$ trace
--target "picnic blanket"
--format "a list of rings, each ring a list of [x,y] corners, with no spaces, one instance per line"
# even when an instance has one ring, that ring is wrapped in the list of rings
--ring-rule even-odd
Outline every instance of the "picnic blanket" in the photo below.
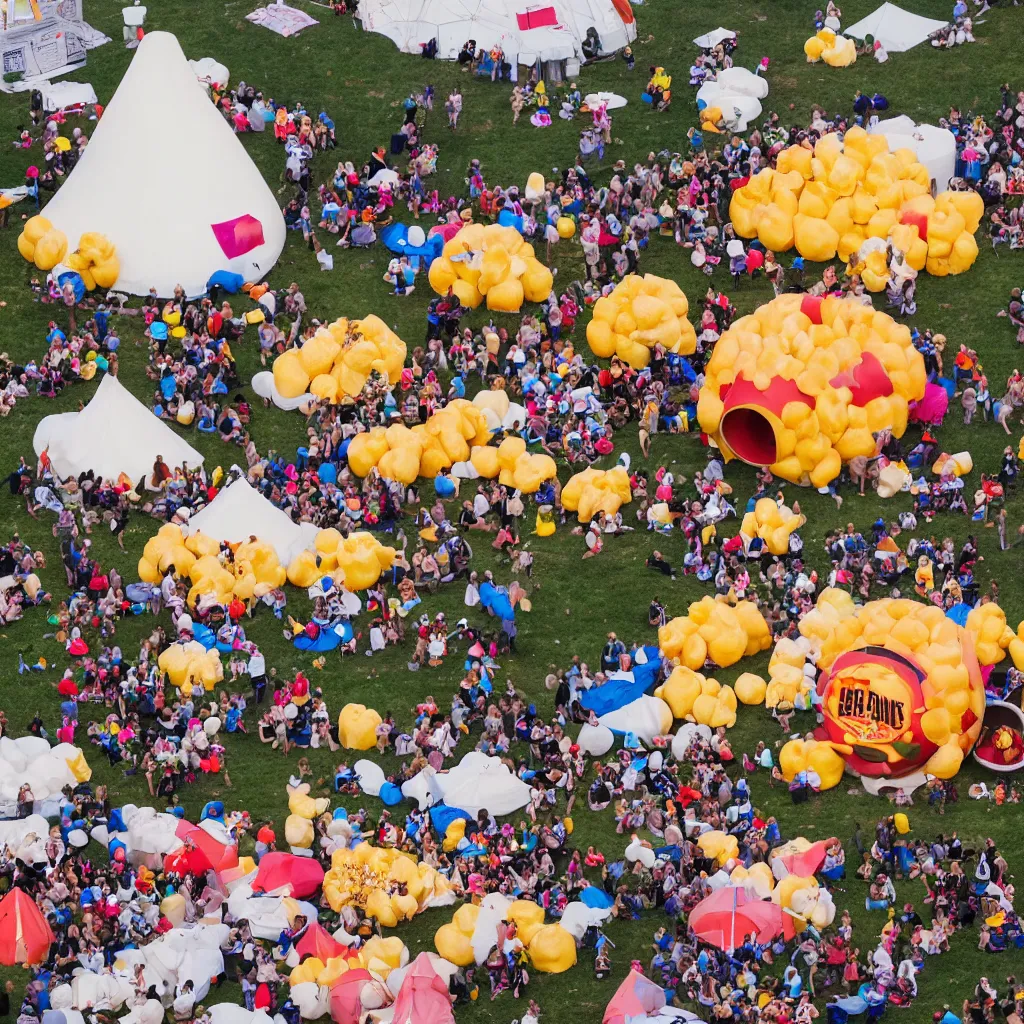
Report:
[[[303,11],[281,4],[272,4],[258,9],[247,15],[245,19],[285,37],[293,36],[305,28],[318,24],[318,21]]]

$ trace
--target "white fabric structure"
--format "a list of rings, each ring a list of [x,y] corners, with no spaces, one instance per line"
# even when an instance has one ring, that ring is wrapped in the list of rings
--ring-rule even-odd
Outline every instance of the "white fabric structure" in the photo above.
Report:
[[[278,940],[282,931],[289,926],[296,913],[303,914],[311,923],[317,920],[317,910],[312,904],[289,897],[262,895],[254,895],[249,884],[240,884],[230,892],[227,902],[229,912],[234,919],[248,919],[254,937],[259,939]]]
[[[37,802],[44,802],[52,796],[60,796],[62,788],[67,785],[76,786],[78,782],[68,762],[82,756],[80,748],[64,743],[51,747],[45,739],[35,736],[25,736],[15,739],[5,736],[0,739],[0,806],[16,801],[21,785],[28,783]]]
[[[212,1024],[284,1024],[285,1019],[281,1014],[277,1014],[272,1017],[263,1010],[250,1011],[245,1006],[234,1003],[218,1003],[207,1008],[210,1015]]]
[[[381,788],[387,780],[383,770],[377,762],[366,759],[360,759],[354,763],[353,768],[363,792],[370,796],[379,796]]]
[[[703,49],[710,49],[727,39],[732,39],[736,38],[736,33],[723,27],[720,27],[693,39],[693,43],[697,46]]]
[[[177,468],[186,463],[191,469],[202,465],[204,457],[140,402],[115,377],[106,374],[89,404],[82,411],[50,415],[40,421],[34,434],[33,445],[37,456],[47,449],[55,473],[62,479],[90,470],[108,480],[115,480],[124,472],[135,484],[150,476],[158,454],[170,468]],[[110,189],[115,194],[120,190]]]
[[[181,529],[190,535],[200,532],[218,541],[233,543],[246,542],[252,536],[271,545],[275,550],[281,563],[286,566],[299,553],[313,546],[318,530],[313,524],[297,524],[284,512],[259,493],[243,478],[239,478],[220,491],[211,503],[190,519]]]
[[[42,213],[66,235],[73,250],[84,231],[102,232],[115,244],[121,268],[116,290],[144,296],[154,287],[160,296],[170,296],[179,284],[189,297],[204,293],[211,275],[225,270],[255,281],[267,274],[280,255],[285,239],[285,226],[278,202],[232,129],[209,100],[173,35],[163,32],[146,33],[77,166]],[[172,153],[171,135],[189,139],[190,158]]]
[[[478,751],[473,751],[465,755],[457,766],[445,773],[438,774],[437,781],[443,791],[444,801],[448,806],[463,810],[475,816],[481,808],[486,808],[491,815],[504,816],[524,807],[529,803],[530,787],[512,773],[498,757],[490,757]]]
[[[45,844],[48,836],[50,826],[47,818],[39,814],[32,814],[22,819],[0,820],[0,848],[8,847],[15,852],[18,858],[29,864],[46,862]]]
[[[715,80],[706,82],[701,87],[696,96],[699,110],[705,106],[720,107],[727,131],[743,132],[747,130],[748,124],[760,116],[762,109],[761,100],[767,96],[769,89],[767,80],[742,67],[733,67],[719,72]]]
[[[135,979],[135,965],[142,965],[145,987],[155,986],[157,994],[166,1001],[172,1000],[178,987],[188,981],[193,982],[193,993],[197,1003],[203,1002],[209,992],[211,979],[224,972],[224,959],[219,946],[227,940],[229,929],[226,924],[208,925],[200,924],[189,928],[176,928],[138,948],[122,949],[116,955],[114,970],[118,976],[131,983]]]
[[[0,82],[0,91],[15,92],[40,87],[51,77],[70,72],[86,64],[86,51],[109,42],[109,38],[83,21],[82,0],[40,0],[34,5],[28,0],[5,0],[5,16],[0,22],[0,47],[3,51],[3,73],[22,72],[22,79],[13,83]]]
[[[216,84],[222,89],[228,85],[230,76],[229,69],[222,63],[211,57],[205,57],[198,60],[192,60],[188,62],[198,82],[207,89],[212,85]]]
[[[672,724],[672,713],[667,703],[660,698],[648,695],[644,695],[636,700],[616,710],[599,717],[599,724],[608,728],[615,733],[634,733],[646,746],[651,746],[655,737],[668,734]]]
[[[43,98],[43,110],[48,113],[98,103],[98,98],[92,85],[88,83],[66,82],[53,83],[47,82],[40,88]]]
[[[408,799],[416,801],[420,810],[424,810],[433,805],[442,802],[444,798],[444,793],[437,774],[432,767],[426,766],[412,778],[401,785],[402,794]]]
[[[869,134],[885,134],[890,150],[908,148],[914,151],[918,159],[928,170],[931,181],[933,194],[945,190],[951,178],[955,177],[956,159],[956,139],[949,130],[933,125],[916,123],[908,116],[902,115],[869,125]]]
[[[628,105],[628,101],[625,97],[613,92],[602,91],[595,93],[588,93],[584,98],[584,102],[591,111],[602,105],[608,110],[622,109]]]
[[[578,943],[582,940],[588,928],[592,926],[599,926],[611,917],[612,907],[602,908],[592,908],[579,901],[575,901],[567,904],[558,923],[574,937]]]
[[[931,33],[946,26],[948,22],[918,15],[887,2],[873,12],[853,25],[845,28],[844,35],[862,40],[869,34],[890,53],[907,51],[925,41]]]
[[[364,30],[386,35],[404,52],[419,54],[423,44],[436,37],[440,59],[456,59],[464,42],[470,39],[486,51],[499,45],[510,64],[584,57],[582,44],[589,29],[594,29],[600,41],[600,54],[611,54],[636,39],[636,23],[628,0],[551,0],[544,6],[529,4],[522,0],[507,3],[502,0],[361,0],[360,14]]]

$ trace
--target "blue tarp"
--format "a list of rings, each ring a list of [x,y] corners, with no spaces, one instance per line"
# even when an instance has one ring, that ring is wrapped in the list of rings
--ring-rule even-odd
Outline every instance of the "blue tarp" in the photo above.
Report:
[[[428,236],[422,246],[414,246],[408,243],[409,226],[401,223],[394,223],[381,230],[379,238],[388,250],[398,255],[416,256],[422,259],[424,267],[428,268],[433,259],[441,255],[444,243],[443,238],[439,235]]]
[[[598,717],[619,709],[635,701],[655,686],[660,669],[660,653],[657,647],[643,647],[648,659],[647,664],[635,666],[631,672],[614,674],[605,684],[586,691],[581,697],[581,704],[585,709],[594,711]]]
[[[603,909],[610,908],[614,903],[614,898],[596,886],[590,885],[583,889],[580,895],[580,901],[592,909]]]

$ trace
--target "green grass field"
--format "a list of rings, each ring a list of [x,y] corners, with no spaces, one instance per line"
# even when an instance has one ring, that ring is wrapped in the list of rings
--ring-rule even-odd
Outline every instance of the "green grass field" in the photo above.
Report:
[[[469,159],[480,157],[488,183],[524,185],[528,172],[564,166],[576,153],[579,126],[558,121],[548,130],[533,129],[525,118],[512,128],[508,88],[462,74],[457,67],[398,54],[390,42],[310,4],[321,24],[288,41],[244,21],[250,5],[166,2],[151,6],[146,28],[175,32],[189,58],[213,56],[230,67],[232,84],[244,79],[276,99],[328,111],[337,123],[338,151],[316,157],[314,182],[330,176],[336,158],[360,163],[402,120],[400,101],[430,81],[441,101],[427,122],[426,139],[441,145],[436,186],[443,196],[462,193]],[[597,180],[605,184],[614,160],[641,161],[650,151],[681,150],[697,113],[685,81],[696,35],[723,24],[741,34],[737,62],[752,68],[764,54],[770,57],[768,110],[778,110],[786,123],[807,123],[812,103],[848,112],[855,89],[885,92],[894,112],[934,121],[952,106],[989,114],[998,105],[998,87],[1019,69],[1020,14],[1013,7],[991,12],[975,28],[977,44],[942,53],[924,45],[881,66],[865,58],[845,71],[805,63],[801,45],[812,30],[813,2],[739,0],[721,7],[650,0],[638,9],[637,69],[630,74],[619,59],[580,71],[581,90],[611,89],[628,96],[630,105],[614,114],[613,137]],[[677,615],[706,591],[691,578],[671,582],[644,569],[643,562],[656,543],[645,532],[612,541],[599,559],[581,562],[582,542],[562,526],[553,538],[534,541],[533,613],[521,618],[518,655],[501,668],[541,709],[552,709],[542,677],[576,653],[593,662],[609,629],[628,639],[652,639],[645,613],[656,592]],[[945,332],[953,351],[961,341],[979,350],[995,396],[1018,361],[1013,335],[995,315],[1024,274],[1020,255],[993,252],[982,240],[979,262],[961,278],[919,278],[917,325]],[[420,343],[429,291],[425,283],[408,300],[395,299],[381,279],[388,257],[384,250],[337,253],[334,273],[321,274],[312,255],[293,235],[270,280],[277,287],[299,281],[313,315],[322,319],[379,313],[412,345]],[[362,701],[409,723],[412,705],[429,693],[445,705],[460,679],[460,659],[412,675],[404,649],[368,660],[361,654],[314,674],[334,713],[347,701]],[[18,733],[37,711],[54,725],[63,650],[49,639],[42,611],[35,610],[0,636],[0,704]],[[586,955],[575,969],[559,977],[540,977],[529,987],[549,1019],[597,1020],[633,956],[648,960],[650,935],[662,920],[653,914],[640,923],[612,925],[614,979],[596,985]],[[283,826],[286,780],[298,755],[270,754],[254,737],[228,742],[233,791],[217,790],[218,780],[203,779],[181,796],[190,817],[213,795]],[[756,805],[779,818],[786,836],[841,836],[851,857],[854,822],[869,828],[891,807],[844,784],[799,809],[759,777],[753,784]],[[28,267],[16,252],[17,216],[0,241],[0,347],[18,360],[42,356],[51,308],[30,302]],[[982,973],[999,980],[1015,968],[976,951],[976,933],[958,935],[953,953],[928,964],[907,1021],[918,1024],[946,1001],[956,1008]],[[1019,810],[962,801],[942,817],[922,806],[909,814],[916,835],[955,830],[973,840],[993,835],[1013,868],[1020,866]],[[820,540],[829,529],[851,520],[864,531],[879,514],[892,518],[910,502],[905,495],[887,503],[850,496],[839,514],[829,498],[803,491],[805,560],[827,571]],[[87,3],[85,17],[115,40],[89,55],[88,67],[74,78],[92,82],[102,102],[108,101],[132,56],[121,47],[120,3]],[[38,419],[87,401],[95,386],[81,383],[54,402],[25,399],[3,423],[1,467],[8,473],[30,448]],[[16,532],[49,557],[43,585],[61,597],[66,586],[47,518],[34,522],[6,491],[0,497],[0,540]],[[993,530],[981,530],[981,587],[997,579],[1010,622],[1024,615],[1020,548],[1000,554]],[[953,413],[939,436],[946,451],[972,450],[977,472],[998,470],[1003,445],[1019,441],[991,423],[975,422],[969,433]],[[301,416],[259,407],[251,427],[259,450],[293,453],[305,434]],[[708,282],[669,241],[655,239],[640,270],[674,277],[697,306]],[[134,516],[123,555],[104,532],[96,534],[94,549],[128,579],[156,522]],[[263,613],[249,630],[282,676],[310,663],[281,637],[277,621]],[[120,377],[145,402],[150,396],[139,324],[124,321]],[[575,842],[584,849],[593,842],[613,860],[624,848],[608,813],[593,816],[577,805]],[[688,476],[704,462],[697,438],[657,436],[649,468],[668,462]],[[661,116],[638,103],[649,64],[662,64],[676,77],[675,103]],[[187,124],[140,124],[140,144],[164,146],[168,160],[191,159]],[[764,709],[744,708],[732,738],[737,752],[781,737]],[[864,913],[862,885],[851,880],[836,902],[854,912],[856,945],[870,949],[884,918]],[[269,133],[243,140],[273,188],[282,188],[283,156]],[[145,802],[144,782],[111,771],[88,750],[96,781],[109,783],[114,802]],[[460,1022],[509,1022],[523,1011],[508,995],[458,1010]],[[0,137],[12,141],[28,118],[27,95],[0,96]],[[400,930],[413,953],[426,947],[449,912],[435,910]],[[6,147],[0,152],[0,183],[15,185],[40,154]],[[456,81],[464,93],[463,123],[454,135],[444,126],[443,98]],[[579,245],[562,243],[557,254],[559,284],[583,273]],[[236,452],[193,432],[188,439],[203,451],[208,467],[235,462]],[[153,623],[144,617],[120,626],[116,639],[129,658]],[[424,609],[462,615],[462,586],[425,598]],[[771,296],[766,284],[746,284],[732,297],[743,314]],[[733,463],[727,473],[741,503],[754,491],[753,473]],[[245,380],[259,367],[252,335],[235,348]],[[42,654],[55,667],[45,675],[17,676],[18,651],[30,662]],[[972,530],[964,519],[941,519],[934,532],[961,540]],[[479,544],[474,566],[509,577],[486,544]],[[336,757],[310,751],[315,778],[332,779]],[[873,8],[872,0],[848,0],[843,23],[851,24]],[[946,18],[950,4],[916,0],[916,12]],[[764,671],[766,655],[718,675],[727,682],[742,670]],[[921,903],[923,887],[903,882],[898,898]],[[683,556],[675,537],[657,543],[675,563]],[[962,772],[960,790],[986,774],[972,764]],[[1023,501],[1009,503],[1012,528],[1021,521]],[[292,594],[288,608],[301,618],[305,602]],[[617,439],[638,458],[633,436]],[[722,270],[712,283],[727,290],[728,278]],[[154,196],[150,203],[174,203],[176,196]],[[480,309],[467,323],[477,325],[488,315]],[[370,799],[346,804],[379,809]]]

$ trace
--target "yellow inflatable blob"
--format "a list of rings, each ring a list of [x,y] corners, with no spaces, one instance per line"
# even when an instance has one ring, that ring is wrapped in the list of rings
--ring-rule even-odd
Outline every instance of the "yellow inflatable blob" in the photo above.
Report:
[[[379,713],[360,704],[350,703],[344,706],[339,715],[338,728],[340,745],[348,749],[367,750],[376,745],[376,729],[383,722]]]
[[[696,350],[696,333],[687,319],[689,301],[676,282],[651,275],[640,276],[631,274],[626,276],[609,295],[598,299],[594,306],[593,318],[587,328],[587,339],[592,351],[601,359],[617,355],[635,369],[641,369],[648,364],[651,349],[658,343],[668,352],[679,355],[690,355]]]
[[[486,299],[487,309],[504,312],[518,312],[524,302],[543,302],[551,295],[553,275],[535,256],[533,248],[514,227],[495,224],[486,225],[472,223],[464,226],[445,244],[441,256],[432,261],[428,274],[429,283],[436,293],[444,295],[452,287],[464,305],[474,308]]]

